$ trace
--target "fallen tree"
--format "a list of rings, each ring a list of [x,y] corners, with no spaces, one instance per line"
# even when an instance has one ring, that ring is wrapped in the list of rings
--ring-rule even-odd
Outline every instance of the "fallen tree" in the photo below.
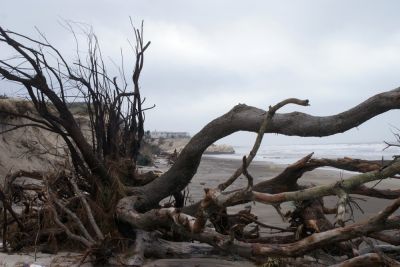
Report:
[[[33,110],[13,111],[0,106],[0,112],[7,132],[24,127],[38,127],[58,135],[64,140],[66,151],[64,168],[52,173],[42,174],[18,171],[7,176],[0,191],[0,200],[3,204],[2,234],[4,249],[18,250],[23,247],[41,244],[55,244],[65,249],[79,246],[87,251],[81,261],[89,257],[98,261],[129,262],[133,265],[142,265],[145,256],[168,257],[189,257],[194,251],[217,255],[221,253],[232,254],[258,262],[267,262],[278,258],[278,264],[319,264],[321,259],[315,252],[336,256],[328,263],[349,266],[362,262],[397,264],[397,254],[387,254],[378,248],[361,255],[361,244],[368,243],[367,237],[397,246],[400,241],[382,232],[400,229],[400,218],[393,214],[400,206],[400,191],[369,188],[366,183],[393,177],[398,178],[400,163],[398,158],[386,162],[347,158],[339,159],[314,159],[312,153],[289,166],[279,175],[256,184],[248,168],[255,156],[265,133],[277,133],[292,136],[327,136],[347,131],[384,112],[400,108],[400,88],[375,95],[349,110],[332,116],[320,117],[298,112],[282,114],[276,111],[288,104],[307,106],[310,101],[291,98],[269,107],[268,111],[240,104],[208,124],[190,140],[168,171],[159,176],[143,179],[138,173],[136,163],[144,133],[144,102],[140,95],[139,78],[143,66],[144,54],[150,43],[144,42],[142,29],[134,29],[136,44],[131,91],[123,75],[119,84],[116,78],[109,78],[95,35],[88,34],[88,56],[84,60],[79,57],[71,64],[44,38],[40,41],[0,28],[0,42],[18,53],[12,60],[0,60],[0,77],[24,86],[33,104]],[[217,187],[205,189],[204,199],[192,205],[186,205],[182,191],[187,187],[197,170],[203,153],[210,145],[222,138],[238,131],[258,132],[253,148],[234,173]],[[351,194],[396,200],[367,221],[347,224],[344,217],[357,205]],[[229,215],[226,208],[253,201],[275,206],[279,214],[292,222],[289,228],[274,227],[262,222],[248,209]],[[323,186],[304,186],[297,183],[303,174],[324,166],[361,173],[344,180]],[[81,97],[84,101],[89,120],[89,131],[85,133],[70,110],[69,100],[71,89],[75,97]],[[241,174],[249,181],[245,188],[227,191]],[[290,214],[281,214],[279,204],[289,201],[296,203],[296,209]],[[250,224],[277,230],[277,235],[261,236],[257,228],[249,229]],[[324,206],[323,197],[335,194],[338,198],[337,206],[330,209]],[[19,176],[40,180],[38,184],[19,184],[14,181]],[[21,118],[21,124],[15,125],[6,120],[11,116]],[[13,206],[22,202],[25,208],[22,212],[15,212]],[[162,205],[163,199],[173,196],[175,202]],[[195,242],[183,249],[175,242]],[[328,220],[326,214],[336,214],[335,223]],[[49,52],[57,59],[48,59]],[[59,243],[67,238],[70,242]]]

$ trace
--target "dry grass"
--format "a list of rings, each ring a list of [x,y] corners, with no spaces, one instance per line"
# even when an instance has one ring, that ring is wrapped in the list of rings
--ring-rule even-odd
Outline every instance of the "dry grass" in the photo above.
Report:
[[[7,99],[0,99],[0,119],[10,119],[15,117],[10,114],[19,114],[24,115],[31,114],[35,113],[35,109],[31,101],[20,99],[15,99],[9,98]]]

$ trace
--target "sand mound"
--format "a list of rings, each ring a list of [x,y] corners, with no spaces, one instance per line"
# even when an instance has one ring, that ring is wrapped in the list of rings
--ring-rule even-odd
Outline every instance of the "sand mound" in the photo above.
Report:
[[[0,180],[10,171],[24,170],[29,171],[44,171],[53,170],[63,162],[65,154],[65,144],[61,138],[57,135],[41,128],[37,127],[23,127],[7,132],[7,130],[11,129],[18,125],[33,123],[27,119],[14,116],[13,114],[21,114],[33,117],[37,117],[32,103],[26,100],[14,99],[0,99],[0,114],[0,131],[3,132],[0,136]]]

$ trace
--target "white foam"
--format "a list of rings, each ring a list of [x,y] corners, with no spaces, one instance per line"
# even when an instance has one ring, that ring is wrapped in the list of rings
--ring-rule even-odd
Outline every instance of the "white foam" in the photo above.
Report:
[[[393,147],[388,148],[384,150],[386,146],[384,143],[350,143],[346,144],[318,144],[296,145],[276,145],[262,146],[254,160],[259,161],[271,162],[277,164],[289,164],[294,162],[314,151],[314,158],[340,158],[347,157],[370,160],[378,160],[383,159],[388,160],[392,159],[393,155],[397,155],[400,154],[400,149]],[[215,157],[229,159],[241,159],[243,156],[248,154],[251,149],[251,146],[234,146],[235,154],[223,155],[214,155],[211,157]]]

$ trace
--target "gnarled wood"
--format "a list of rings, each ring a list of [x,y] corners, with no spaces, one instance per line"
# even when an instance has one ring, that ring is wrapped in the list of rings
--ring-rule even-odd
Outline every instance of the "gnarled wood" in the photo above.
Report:
[[[335,265],[332,265],[332,267],[355,267],[376,266],[384,266],[384,260],[376,253],[369,253],[367,254],[361,255],[347,260]]]
[[[97,53],[97,42],[89,43],[88,67],[79,58],[75,70],[71,69],[59,52],[44,39],[43,43],[0,27],[0,42],[14,49],[24,61],[24,67],[10,65],[6,60],[0,60],[0,77],[19,83],[25,87],[37,112],[39,117],[21,114],[23,120],[31,120],[32,124],[18,125],[7,124],[11,130],[33,125],[59,134],[67,144],[76,173],[77,182],[72,182],[72,189],[61,190],[60,195],[48,185],[47,194],[43,196],[54,216],[53,222],[66,233],[69,238],[90,248],[84,258],[92,251],[96,256],[109,255],[108,243],[112,230],[105,232],[97,220],[115,207],[116,220],[122,233],[130,237],[136,231],[135,264],[142,264],[146,251],[157,254],[152,247],[145,243],[145,231],[160,230],[165,237],[174,238],[176,234],[184,240],[195,240],[212,246],[191,246],[208,252],[213,248],[254,260],[263,260],[267,257],[298,257],[325,246],[344,248],[346,254],[352,256],[357,245],[342,242],[365,236],[374,236],[378,239],[396,242],[380,232],[385,230],[400,229],[400,217],[391,215],[398,209],[400,202],[398,190],[381,190],[365,188],[364,183],[398,175],[400,171],[400,163],[398,159],[389,164],[345,158],[336,160],[326,159],[312,159],[310,154],[288,167],[279,176],[255,185],[247,167],[256,154],[265,133],[274,133],[301,136],[326,136],[346,131],[388,110],[400,108],[400,88],[373,96],[362,103],[344,112],[332,116],[320,117],[298,112],[275,114],[278,109],[288,103],[308,105],[308,100],[289,99],[281,102],[266,111],[241,104],[211,122],[192,138],[168,171],[159,177],[144,179],[134,187],[127,187],[129,183],[122,184],[124,175],[112,168],[111,161],[120,160],[119,167],[123,157],[134,163],[144,132],[143,124],[144,118],[138,81],[143,65],[143,54],[150,43],[144,44],[141,31],[135,30],[136,42],[136,63],[133,74],[134,91],[126,92],[126,85],[119,89],[116,78],[111,79],[107,76],[104,64]],[[204,200],[196,208],[198,212],[196,218],[190,215],[183,206],[184,200],[180,193],[190,182],[197,170],[203,153],[208,146],[222,138],[238,131],[258,132],[255,144],[248,158],[244,158],[242,166],[228,180],[217,188],[207,190]],[[257,201],[277,208],[281,202],[294,201],[302,219],[301,223],[287,230],[295,234],[269,239],[279,244],[262,243],[268,239],[258,236],[258,230],[244,230],[245,225],[255,221],[258,225],[269,226],[256,221],[256,217],[249,213],[227,214],[227,207],[251,201]],[[370,220],[345,226],[344,219],[350,193],[355,193],[396,199],[396,201]],[[310,187],[301,186],[296,183],[304,173],[322,166],[329,166],[363,173],[332,184]],[[64,87],[66,83],[74,85],[86,98],[92,140],[86,138],[68,107]],[[248,179],[248,187],[229,192],[223,192],[242,172]],[[236,220],[220,231],[211,218],[237,215]],[[339,195],[338,206],[331,210],[324,209],[322,197],[329,195]],[[54,68],[46,61],[45,48],[53,52],[60,63]],[[160,200],[173,195],[176,200],[176,207],[160,208]],[[340,227],[336,228],[326,219],[325,213],[336,213]],[[99,215],[92,213],[90,203],[102,202]],[[126,102],[128,111],[122,112],[122,98],[130,96],[134,97]],[[80,200],[84,215],[72,202],[74,198]],[[368,258],[353,258],[354,262],[375,260],[374,254]],[[314,230],[310,233],[298,235],[302,228]],[[186,256],[191,249],[178,251],[177,255]],[[217,230],[207,227],[206,221],[211,220]],[[38,47],[36,50],[22,43],[23,40]],[[129,163],[128,172],[134,171],[135,165]],[[0,194],[0,200],[7,204],[4,194]],[[152,239],[153,244],[164,246],[166,241],[162,244]],[[246,238],[258,238],[256,242],[250,242]],[[5,226],[9,222],[5,211]],[[287,229],[270,227],[283,232]],[[87,189],[84,194],[78,185]],[[245,235],[237,236],[238,229]],[[40,229],[40,219],[38,215],[37,223]],[[86,200],[86,191],[91,199]],[[16,217],[17,223],[24,224]],[[383,254],[377,252],[381,260]],[[57,85],[53,87],[52,78]]]
[[[136,193],[141,194],[142,199],[134,205],[139,210],[147,210],[156,207],[160,200],[168,196],[173,192],[180,191],[184,189],[190,181],[196,172],[202,155],[206,148],[216,141],[233,133],[239,131],[245,131],[258,132],[265,114],[263,110],[242,104],[239,104],[226,114],[214,120],[208,124],[198,133],[194,136],[181,152],[174,165],[163,175],[159,178],[137,190]],[[358,105],[344,112],[331,116],[322,117],[309,115],[304,113],[296,112],[284,114],[275,114],[264,133],[277,133],[286,135],[309,136],[326,136],[347,131],[380,114],[392,109],[396,109],[400,108],[400,87],[391,91],[378,94],[370,98]],[[155,192],[155,194],[148,195],[144,192]]]

